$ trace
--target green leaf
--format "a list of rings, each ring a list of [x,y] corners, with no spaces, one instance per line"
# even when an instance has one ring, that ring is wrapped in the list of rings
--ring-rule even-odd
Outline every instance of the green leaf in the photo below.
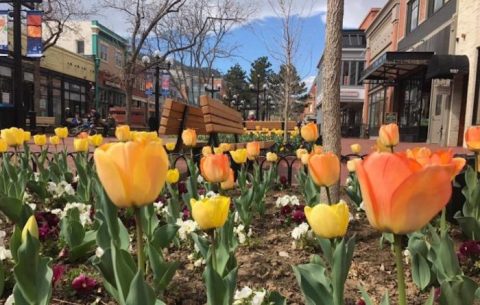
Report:
[[[433,305],[435,300],[435,288],[432,288],[431,290],[431,294],[430,292],[429,297],[426,301],[424,305]]]
[[[151,244],[148,248],[148,254],[151,267],[154,276],[155,290],[159,290],[162,292],[166,289],[176,272],[181,263],[177,262],[166,262],[161,255]]]
[[[61,231],[61,236],[66,243],[71,248],[78,246],[81,244],[85,236],[85,231],[82,225],[79,221],[73,220],[66,217],[62,220]]]
[[[145,305],[155,305],[156,301],[155,294],[153,290],[145,281],[143,277],[143,273],[139,270],[135,275],[130,285],[129,292],[128,296],[126,300],[126,305],[136,305],[140,304]]]
[[[412,277],[416,285],[422,290],[424,289],[430,284],[431,276],[430,266],[429,265],[424,257],[418,254],[414,254],[416,255],[412,255]]]
[[[208,260],[203,276],[205,282],[207,293],[207,305],[228,305],[232,304],[234,294],[236,286],[237,272],[237,268],[232,269],[226,276],[222,277],[212,268],[211,260]]]
[[[151,242],[153,246],[157,249],[162,249],[168,247],[168,246],[173,240],[174,239],[179,228],[177,225],[169,224],[167,224],[161,227],[157,227],[155,231],[154,230],[153,238]]]
[[[115,279],[115,287],[117,288],[119,299],[118,301],[123,305],[124,304],[129,293],[129,288],[132,281],[136,273],[136,266],[130,254],[126,251],[118,248],[114,245],[112,239],[112,256],[113,272]]]
[[[292,266],[304,298],[307,305],[329,305],[333,304],[333,300],[331,284],[330,280],[325,276],[325,269],[323,266],[316,264],[303,264],[305,265]]]
[[[390,304],[389,299],[388,293],[386,293],[383,298],[380,304],[381,305],[388,305]]]
[[[5,272],[4,267],[2,263],[0,263],[0,296],[2,296],[4,291],[5,283]]]
[[[9,219],[23,228],[23,227],[28,219],[32,214],[32,211],[30,207],[22,202],[22,200],[16,198],[8,197],[0,197],[0,209]]]
[[[444,281],[441,285],[441,294],[439,300],[441,305],[460,305],[473,304],[475,296],[476,290],[478,289],[478,285],[472,280],[464,276],[462,276],[452,281]]]
[[[200,253],[204,259],[207,259],[209,250],[209,241],[195,233],[191,233],[191,236],[194,242],[197,246],[200,252]]]
[[[359,289],[361,293],[362,297],[363,301],[364,300],[366,305],[374,305],[373,302],[370,297],[366,291],[364,287],[360,286]]]
[[[276,291],[272,291],[274,292],[270,292],[267,299],[266,300],[267,303],[271,305],[287,305],[287,299],[281,295],[281,294]]]

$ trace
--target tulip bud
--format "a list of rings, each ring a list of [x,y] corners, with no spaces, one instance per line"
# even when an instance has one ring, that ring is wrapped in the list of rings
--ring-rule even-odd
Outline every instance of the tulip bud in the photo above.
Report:
[[[4,139],[0,138],[0,153],[3,153],[7,151],[8,147],[7,143]]]
[[[61,139],[67,138],[68,136],[68,128],[66,127],[58,127],[54,129],[55,135],[59,137]]]
[[[356,143],[357,144],[353,144],[350,146],[352,153],[357,154],[359,154],[360,153],[362,149],[360,144]]]
[[[1,138],[3,138],[6,142],[8,146],[13,147],[17,147],[23,144],[24,142],[24,138],[25,138],[23,129],[20,129],[15,127],[11,127],[11,128],[1,130]]]
[[[471,151],[478,153],[480,152],[480,126],[470,126],[465,133],[465,141],[467,148]]]
[[[194,129],[184,129],[181,136],[182,138],[182,140],[185,146],[189,147],[193,147],[196,146],[197,141],[197,137],[196,132]]]
[[[305,153],[301,155],[301,161],[303,165],[308,165],[309,157],[310,159],[310,154],[306,153]]]
[[[227,180],[228,178],[230,167],[229,161],[227,156],[223,154],[212,154],[202,157],[200,164],[200,168],[202,176],[209,182],[214,183],[219,183]]]
[[[100,134],[95,134],[97,135],[90,136],[88,137],[88,141],[92,146],[97,147],[101,145],[102,145],[103,141],[103,136]]]
[[[50,144],[55,145],[55,146],[60,144],[60,139],[59,137],[55,135],[56,136],[53,136],[49,137],[49,140]]]
[[[88,139],[84,138],[75,138],[74,141],[74,151],[77,152],[87,152],[89,147],[89,144]]]
[[[338,158],[334,153],[328,152],[330,153],[319,154],[315,154],[310,157],[308,161],[309,174],[316,185],[321,186],[329,187],[335,184],[339,180],[340,174],[340,163]]]
[[[301,159],[303,154],[308,154],[308,153],[307,149],[301,148],[300,148],[296,150],[296,155],[297,159]]]
[[[238,164],[244,164],[247,160],[247,149],[243,148],[244,149],[238,149],[234,151],[230,151],[230,154],[234,162]]]
[[[379,142],[384,146],[391,148],[399,144],[399,132],[398,125],[393,123],[390,124],[381,126],[379,132]]]
[[[251,142],[247,143],[246,147],[248,159],[253,160],[260,155],[260,143],[255,141],[253,142]]]
[[[44,135],[34,135],[34,137],[33,137],[35,145],[42,146],[46,145],[47,141],[47,139],[46,135],[42,134]]]
[[[131,140],[131,136],[130,127],[127,125],[119,125],[121,126],[117,126],[115,131],[115,135],[118,140],[122,142],[126,142],[130,140]]]
[[[266,155],[266,160],[269,162],[273,162],[271,163],[277,162],[278,158],[277,154],[272,152],[268,152]]]
[[[180,177],[180,175],[179,170],[175,168],[176,169],[170,169],[167,171],[166,178],[167,183],[172,184],[173,184],[177,183]]]
[[[338,237],[343,237],[346,233],[349,221],[349,208],[345,202],[341,202],[333,205],[321,204],[317,204],[314,208],[306,206],[304,210],[308,222],[315,234],[323,238],[328,239]]]
[[[31,132],[29,131],[24,131],[24,142],[29,142],[31,139]]]
[[[192,209],[192,215],[193,219],[197,222],[198,226],[203,230],[213,229],[223,227],[227,219],[230,206],[230,198],[223,196],[216,196],[212,197],[207,197],[203,199],[199,200],[192,198],[190,202]]]
[[[301,135],[303,139],[307,142],[314,142],[318,139],[319,135],[318,132],[318,128],[316,124],[312,122],[302,126],[301,131]]]
[[[347,168],[349,172],[355,172],[356,168],[356,165],[358,161],[362,161],[361,160],[360,158],[353,158],[355,159],[348,160],[347,163]]]
[[[37,222],[34,215],[30,216],[25,225],[22,231],[22,243],[26,241],[27,237],[27,232],[33,237],[37,239],[39,239],[39,234]]]
[[[218,146],[224,151],[222,152],[227,152],[231,150],[231,145],[228,143],[222,143]]]
[[[223,148],[221,147],[214,147],[213,150],[214,153],[217,154],[223,154],[224,152]]]
[[[176,146],[176,143],[172,142],[168,143],[165,144],[166,149],[170,152],[174,150]]]
[[[235,181],[234,174],[233,170],[230,167],[229,175],[227,180],[221,183],[221,189],[224,190],[228,190],[233,189],[235,185]]]

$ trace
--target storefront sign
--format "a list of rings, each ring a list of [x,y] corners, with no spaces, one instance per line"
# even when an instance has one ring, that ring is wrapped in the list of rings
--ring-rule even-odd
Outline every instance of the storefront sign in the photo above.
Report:
[[[43,56],[42,31],[42,22],[43,12],[39,11],[27,11],[27,52],[26,57],[32,57],[37,58]]]
[[[107,86],[113,87],[116,88],[121,89],[121,85],[118,83],[117,83],[110,81],[107,80],[103,83]]]
[[[1,11],[0,14],[0,56],[8,56],[8,12],[4,11]]]
[[[162,95],[163,96],[165,97],[169,95],[170,85],[170,75],[167,73],[162,73],[161,83]]]
[[[386,124],[395,123],[396,125],[397,121],[397,112],[391,112],[389,113],[385,113],[385,117],[384,122]]]

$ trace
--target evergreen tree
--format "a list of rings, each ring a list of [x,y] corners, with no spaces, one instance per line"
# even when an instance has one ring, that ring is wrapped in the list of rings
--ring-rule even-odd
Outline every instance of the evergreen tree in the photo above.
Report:
[[[242,100],[247,100],[249,97],[248,88],[248,84],[246,78],[246,71],[237,63],[228,70],[224,77],[226,88],[226,93],[230,102],[236,94],[238,101]]]

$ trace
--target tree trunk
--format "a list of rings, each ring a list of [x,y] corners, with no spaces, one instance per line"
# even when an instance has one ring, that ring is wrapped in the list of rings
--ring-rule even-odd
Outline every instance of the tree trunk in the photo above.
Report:
[[[342,48],[342,29],[344,10],[344,0],[328,0],[326,27],[326,41],[324,55],[322,77],[323,98],[322,103],[323,120],[322,129],[324,151],[334,152],[340,159],[341,151],[341,133],[340,110],[340,76]],[[339,183],[331,189],[333,203],[339,202]]]
[[[285,95],[284,116],[284,143],[288,143],[288,122],[289,118],[290,96],[290,72],[291,54],[288,50],[287,53],[287,63],[286,70],[285,91]]]
[[[131,125],[131,112],[133,97],[133,83],[130,82],[132,81],[128,81],[126,84],[126,99],[125,118],[125,124],[130,125]]]

